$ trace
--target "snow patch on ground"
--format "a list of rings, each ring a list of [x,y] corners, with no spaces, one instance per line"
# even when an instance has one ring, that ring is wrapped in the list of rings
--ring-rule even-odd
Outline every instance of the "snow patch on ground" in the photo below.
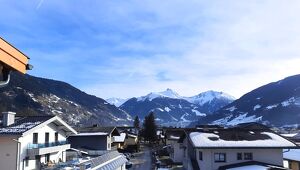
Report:
[[[232,115],[228,116],[224,118],[219,119],[212,122],[212,124],[221,125],[223,125],[227,123],[230,118],[231,120]]]
[[[286,107],[292,104],[297,105],[295,106],[300,106],[300,97],[296,98],[294,97],[293,97],[289,98],[289,99],[282,102],[281,103],[282,106],[285,107]]]
[[[162,112],[164,112],[164,110],[160,108],[155,108],[158,110]]]
[[[266,109],[269,110],[277,107],[278,105],[279,104],[275,104],[273,105],[267,106]]]
[[[57,110],[52,110],[50,111],[54,114],[62,114],[64,112]]]
[[[31,98],[34,102],[38,102],[39,101],[35,98],[33,93],[27,92],[27,93]]]
[[[206,114],[204,113],[199,112],[198,110],[192,109],[192,113],[193,112],[198,116],[206,116]]]
[[[248,117],[247,116],[248,113],[246,113],[241,115],[240,115],[237,117],[228,122],[227,121],[227,125],[234,126],[241,123],[256,122],[262,120],[262,116],[261,116],[257,118],[255,117],[257,116],[253,115]]]
[[[166,107],[163,109],[167,112],[170,112],[172,110],[168,107]]]
[[[178,106],[181,110],[182,108],[181,104],[180,103]]]
[[[180,117],[181,120],[185,122],[192,122],[190,121],[186,119],[185,120],[185,116],[188,116],[188,113],[186,113]]]
[[[235,106],[233,106],[231,107],[224,110],[227,110],[229,111],[232,112],[237,109]]]
[[[254,106],[253,109],[254,111],[262,107],[261,106],[261,105],[258,104]]]
[[[212,124],[223,125],[234,126],[241,123],[256,122],[262,120],[262,116],[258,117],[257,117],[254,115],[247,117],[248,113],[244,113],[246,114],[240,114],[240,115],[236,117],[231,120],[230,120],[232,117],[232,115],[228,116],[224,118],[213,121]]]

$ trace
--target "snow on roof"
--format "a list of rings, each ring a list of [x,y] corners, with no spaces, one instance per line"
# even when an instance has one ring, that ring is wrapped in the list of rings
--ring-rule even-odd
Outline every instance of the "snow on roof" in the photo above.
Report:
[[[120,136],[114,136],[114,142],[124,142],[125,141],[126,133],[121,133]]]
[[[79,133],[76,135],[69,135],[72,136],[104,136],[108,135],[108,133],[102,132],[87,132],[85,133]]]
[[[292,160],[296,161],[300,161],[300,149],[292,149],[288,150],[285,150],[283,154],[284,159]]]
[[[15,126],[8,127],[4,128],[0,128],[0,133],[22,133],[36,126],[37,124],[38,126],[41,122],[39,121],[37,122],[25,122],[19,125]]]
[[[293,137],[297,135],[297,133],[292,133],[290,134],[281,134],[281,136],[288,137]]]
[[[22,117],[16,118],[15,123],[7,127],[4,127],[2,124],[0,127],[0,135],[3,134],[22,134],[27,131],[31,129],[52,118],[54,117],[52,116],[30,116],[26,117]]]
[[[138,135],[128,134],[129,138],[130,137],[136,138],[137,136]]]
[[[297,134],[293,136],[293,138],[298,139],[300,139],[300,133],[297,133]]]
[[[198,132],[191,132],[189,135],[190,138],[195,147],[204,147],[202,148],[209,147],[240,147],[270,147],[268,148],[277,147],[296,147],[296,145],[282,137],[271,132],[258,132],[257,131],[255,135],[252,136],[257,136],[257,138],[255,139],[249,137],[247,141],[247,136],[243,136],[243,140],[232,139],[232,140],[228,139],[224,140],[225,139],[220,138],[219,134],[210,133]],[[236,134],[240,132],[235,132]]]
[[[176,136],[170,135],[170,137],[168,138],[175,140],[179,140],[180,138],[180,136]]]
[[[245,166],[233,168],[227,169],[230,170],[268,170],[269,168],[269,167],[258,165],[248,165],[250,166]]]

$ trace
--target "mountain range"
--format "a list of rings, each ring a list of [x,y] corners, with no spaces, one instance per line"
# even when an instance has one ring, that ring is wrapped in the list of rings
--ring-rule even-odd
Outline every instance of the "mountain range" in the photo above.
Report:
[[[1,113],[4,111],[12,111],[17,113],[17,116],[28,115],[58,115],[72,125],[81,126],[83,125],[100,124],[104,126],[119,125],[131,125],[132,120],[131,116],[124,111],[106,102],[105,100],[92,95],[87,94],[72,86],[64,82],[41,78],[28,75],[23,75],[16,73],[12,73],[10,84],[6,87],[0,89],[0,109]]]
[[[7,111],[13,111],[17,113],[17,116],[26,115],[58,115],[72,125],[80,126],[89,125],[97,123],[104,126],[121,125],[131,125],[134,116],[138,116],[141,120],[151,111],[155,112],[156,120],[160,125],[185,126],[189,124],[217,124],[230,126],[235,124],[255,121],[275,126],[292,126],[299,125],[300,119],[300,75],[291,76],[276,82],[273,82],[253,90],[236,100],[231,96],[223,92],[209,91],[190,97],[181,96],[173,90],[167,89],[161,92],[152,92],[144,96],[121,100],[107,100],[110,102],[118,102],[118,107],[109,103],[103,99],[86,93],[64,82],[14,73],[11,76],[11,83],[6,87],[0,89],[0,112]]]
[[[142,119],[150,112],[154,112],[156,117],[156,121],[163,125],[178,125],[178,122],[181,126],[185,126],[201,117],[211,114],[217,110],[230,103],[234,100],[234,97],[222,92],[210,91],[204,92],[192,97],[185,97],[180,95],[173,90],[168,88],[164,91],[160,92],[152,92],[144,96],[138,97],[134,97],[126,100],[123,104],[117,103],[119,106],[119,108],[129,113],[132,117],[139,116],[140,119]],[[118,101],[122,101],[122,99],[111,99],[107,101],[113,102]]]
[[[217,111],[213,114],[199,120],[197,124],[207,124],[205,123],[219,124],[231,126],[240,123],[250,122],[254,121],[279,127],[284,126],[298,126],[300,123],[300,75],[295,75],[283,79],[279,81],[270,83],[260,87],[244,95],[240,98],[231,103]]]

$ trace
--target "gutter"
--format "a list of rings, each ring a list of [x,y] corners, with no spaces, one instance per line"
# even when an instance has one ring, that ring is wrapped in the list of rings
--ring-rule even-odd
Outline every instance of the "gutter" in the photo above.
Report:
[[[21,142],[17,141],[19,140],[13,139],[12,140],[16,142],[17,142],[17,156],[16,165],[17,169],[15,170],[20,170],[20,148]]]
[[[9,71],[5,70],[7,71],[2,71],[2,74],[6,74],[2,76],[6,77],[6,79],[2,81],[0,81],[0,88],[2,88],[8,85],[10,80],[10,71]]]

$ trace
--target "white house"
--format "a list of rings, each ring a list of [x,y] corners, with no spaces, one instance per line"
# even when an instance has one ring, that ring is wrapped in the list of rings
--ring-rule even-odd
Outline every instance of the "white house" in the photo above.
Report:
[[[211,130],[199,129],[186,131],[186,136],[183,142],[185,149],[183,166],[188,170],[193,169],[218,170],[233,169],[235,168],[256,166],[262,169],[267,169],[272,166],[272,167],[283,168],[283,154],[282,150],[285,148],[297,148],[296,144],[269,130],[263,129],[254,129],[231,128],[227,129],[217,129]]]
[[[76,134],[77,132],[58,117],[56,116],[41,116],[15,117],[15,113],[11,112],[4,112],[3,115],[3,119],[0,125],[0,161],[1,169],[10,170],[28,170],[39,169],[42,164],[52,163],[53,164],[59,162],[65,161],[65,150],[70,148],[70,145],[66,143],[66,139],[68,135],[72,134]]]
[[[127,134],[123,132],[118,136],[113,136],[113,146],[115,146],[119,149],[124,149],[125,145],[126,147],[125,139],[127,135]]]
[[[184,129],[178,128],[169,128],[164,130],[165,136],[165,142],[169,149],[168,148],[170,159],[175,163],[182,163],[183,158],[184,150],[183,144],[179,142],[180,137],[183,135],[184,135]]]

